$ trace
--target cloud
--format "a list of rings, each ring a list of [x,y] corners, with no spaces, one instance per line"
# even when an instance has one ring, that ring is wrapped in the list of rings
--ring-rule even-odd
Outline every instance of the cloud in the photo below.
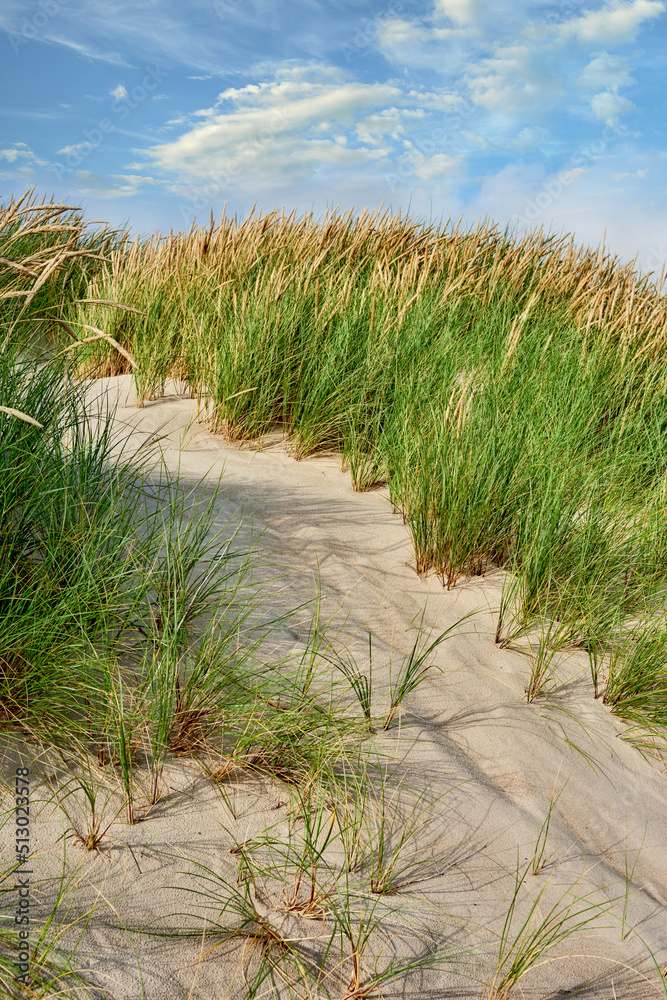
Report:
[[[80,194],[98,197],[104,199],[131,197],[138,194],[142,185],[162,185],[161,181],[150,177],[128,174],[111,174],[109,178],[99,175],[87,170],[77,170],[75,176]]]
[[[624,180],[637,178],[644,179],[648,174],[648,169],[641,169],[634,172],[623,172],[612,174],[612,179],[617,182]]]
[[[123,56],[116,52],[107,52],[99,50],[96,46],[94,46],[58,35],[44,35],[44,41],[71,49],[82,57],[91,61],[98,61],[127,68],[128,64]]]
[[[174,0],[100,0],[87,0],[83,3],[65,0],[3,0],[0,6],[0,28],[29,41],[68,48],[86,60],[129,68],[143,66],[147,60],[169,59],[193,73],[209,73],[228,62],[220,57],[241,49],[236,38],[223,28],[223,18],[216,15],[216,4],[206,0],[194,0],[190,5]],[[233,15],[233,7],[230,3],[229,14]]]
[[[26,187],[35,182],[44,169],[51,166],[49,162],[41,158],[25,143],[20,141],[13,143],[9,146],[0,150],[0,180],[22,184]],[[4,164],[7,164],[7,168],[3,169]]]
[[[667,208],[655,189],[648,188],[645,182],[646,170],[641,164],[627,176],[620,175],[624,182],[623,198],[619,198],[613,166],[622,167],[633,154],[624,146],[610,150],[610,157],[559,172],[546,169],[544,164],[515,161],[486,176],[475,199],[466,206],[467,216],[487,215],[498,220],[507,220],[520,231],[543,227],[547,232],[574,233],[576,243],[598,247],[606,231],[606,245],[629,261],[639,252],[638,266],[644,271],[656,269],[655,252],[651,260],[650,248],[664,247],[667,228]],[[646,154],[652,161],[656,154]]]
[[[426,109],[438,111],[455,112],[460,111],[465,109],[466,103],[465,99],[459,94],[454,93],[441,89],[435,88],[430,91],[416,90],[412,89],[407,92],[407,100],[411,100],[418,104],[420,109]]]
[[[431,25],[427,26],[395,16],[379,24],[377,35],[378,44],[384,56],[401,65],[420,67],[429,67],[441,71],[445,60],[451,65],[452,61],[462,65],[470,48],[466,43],[466,33],[454,28],[439,28]]]
[[[355,133],[360,142],[373,146],[377,146],[383,144],[386,136],[395,141],[399,140],[405,135],[407,125],[411,119],[421,118],[425,113],[421,108],[413,111],[405,110],[394,107],[390,107],[365,116],[355,125]]]
[[[545,145],[549,138],[549,133],[547,129],[543,127],[532,126],[521,129],[516,136],[511,137],[505,141],[504,145],[509,148],[514,149],[520,152],[526,152],[539,149]]]
[[[26,143],[22,142],[14,142],[11,146],[0,150],[0,159],[4,159],[11,164],[16,165],[17,172],[24,173],[30,172],[34,167],[41,166],[39,167],[49,166],[49,162],[38,157]]]
[[[632,110],[634,106],[629,100],[609,91],[605,91],[595,95],[591,99],[591,107],[595,117],[604,122],[608,125],[612,125],[617,123],[622,113]]]
[[[586,11],[580,16],[574,17],[559,27],[561,38],[573,39],[582,44],[603,45],[626,43],[634,40],[644,23],[657,17],[665,11],[665,4],[659,0],[632,0],[628,4],[617,1],[597,11]]]
[[[0,149],[0,156],[11,163],[16,162],[19,158],[29,156],[30,152],[26,144],[21,142],[16,142],[12,147],[4,149]]]
[[[596,55],[587,65],[579,76],[578,80],[583,86],[594,89],[602,88],[615,91],[619,88],[631,85],[636,83],[630,74],[626,59],[603,52]]]
[[[128,92],[126,88],[123,84],[119,84],[115,87],[109,91],[109,95],[113,98],[118,101],[126,99],[128,96]]]
[[[514,42],[504,45],[497,45],[493,56],[481,60],[469,68],[467,83],[471,98],[475,104],[491,111],[501,111],[504,117],[511,116],[534,122],[544,113],[545,108],[561,103],[567,91],[567,78],[558,71],[558,65],[549,52],[525,42]]]
[[[363,172],[392,167],[391,153],[404,144],[404,137],[425,117],[426,109],[457,102],[439,92],[405,91],[392,83],[362,83],[348,79],[342,70],[329,65],[283,66],[272,79],[222,91],[213,106],[192,112],[190,126],[176,140],[151,147],[146,152],[160,169],[177,177],[179,189],[214,178],[223,178],[225,184],[248,189],[258,185],[269,188],[350,168]],[[415,176],[435,176],[451,169],[453,159],[435,148],[429,159],[411,154],[405,162],[413,167]]]
[[[415,175],[422,181],[431,181],[439,177],[452,174],[458,169],[460,160],[445,154],[436,154],[432,156],[426,156],[419,154],[409,154],[403,159],[410,164]]]
[[[445,16],[457,24],[464,26],[472,25],[480,21],[487,12],[489,5],[487,0],[436,0],[436,11]]]
[[[469,132],[486,139],[491,147],[503,141],[507,148],[530,148],[529,127],[544,127],[547,115],[613,122],[636,109],[632,103],[618,94],[621,89],[635,84],[627,59],[600,48],[626,44],[665,10],[665,0],[612,0],[596,10],[585,10],[566,15],[566,19],[556,23],[547,0],[516,0],[512,5],[493,3],[488,0],[435,0],[433,15],[419,18],[393,17],[384,22],[378,32],[378,44],[385,57],[404,67],[432,68],[452,84],[448,89],[473,105],[470,111],[481,120]],[[560,12],[575,9],[570,2]]]
[[[461,37],[462,33],[455,29],[445,28],[426,27],[415,22],[396,17],[388,19],[380,24],[378,28],[378,36],[382,44],[388,47],[398,49],[434,42],[448,42]]]
[[[580,177],[587,173],[590,168],[584,167],[575,167],[570,170],[561,172],[558,176],[558,183],[566,186],[572,184]]]

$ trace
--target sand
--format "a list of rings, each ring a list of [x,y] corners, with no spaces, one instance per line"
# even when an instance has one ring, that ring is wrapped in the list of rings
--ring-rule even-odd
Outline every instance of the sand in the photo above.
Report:
[[[252,537],[267,560],[264,576],[282,574],[274,607],[294,607],[314,595],[318,574],[324,617],[335,616],[345,639],[364,665],[368,631],[372,632],[374,693],[378,715],[386,706],[390,654],[394,663],[410,650],[425,606],[424,626],[440,632],[467,613],[477,611],[471,623],[437,649],[432,659],[437,666],[407,701],[393,727],[374,741],[407,791],[424,792],[434,801],[413,844],[429,863],[421,873],[443,872],[379,901],[386,910],[387,954],[405,955],[416,946],[416,936],[400,924],[423,925],[447,938],[451,951],[470,950],[454,963],[383,984],[384,997],[480,997],[498,949],[498,938],[514,890],[517,862],[522,868],[533,855],[554,791],[557,795],[541,872],[527,876],[517,903],[517,922],[545,885],[542,914],[569,889],[610,911],[573,937],[524,977],[513,997],[647,998],[664,992],[648,948],[661,968],[667,961],[667,777],[661,762],[645,758],[623,738],[628,728],[593,697],[587,658],[575,650],[558,666],[559,689],[548,698],[526,703],[529,657],[518,649],[500,649],[493,640],[502,582],[499,570],[444,591],[438,579],[416,574],[408,530],[383,489],[358,495],[335,454],[294,461],[279,433],[271,435],[260,450],[226,443],[197,422],[196,402],[172,386],[166,396],[137,409],[129,376],[91,383],[90,398],[116,404],[115,427],[129,435],[128,449],[157,441],[165,464],[185,488],[205,491],[221,479],[219,523],[243,521],[236,543],[242,547]],[[36,873],[44,880],[58,872],[66,848],[66,866],[78,880],[74,908],[99,903],[82,936],[79,965],[116,1000],[243,997],[242,958],[250,944],[231,941],[210,951],[212,940],[130,934],[165,916],[198,909],[196,861],[234,886],[239,867],[230,847],[286,819],[289,793],[272,779],[239,775],[226,786],[236,815],[194,762],[180,759],[167,767],[164,799],[138,824],[113,823],[101,851],[90,855],[64,834],[71,823],[52,800],[33,822]],[[316,951],[325,938],[321,924],[284,913],[277,884],[258,888],[258,906],[289,937]],[[303,633],[294,628],[275,635],[276,648],[299,650]],[[11,776],[17,759],[15,751],[4,750],[2,775]],[[633,871],[622,940],[627,871]],[[345,996],[344,985],[331,982],[331,996]],[[173,916],[169,925],[192,923]]]

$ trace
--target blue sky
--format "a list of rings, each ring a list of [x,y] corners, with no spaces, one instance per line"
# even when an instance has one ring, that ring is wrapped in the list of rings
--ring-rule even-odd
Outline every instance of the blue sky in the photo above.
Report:
[[[223,208],[243,218],[252,206],[323,213],[328,208],[399,207],[420,219],[490,219],[519,230],[541,225],[597,246],[606,230],[608,247],[645,270],[658,270],[667,260],[667,117],[664,110],[667,75],[667,0],[548,1],[538,0],[330,0],[195,0],[186,4],[175,0],[3,0],[0,12],[2,94],[0,108],[0,197],[31,187],[84,207],[89,218],[129,224],[136,233],[188,228],[193,216],[203,223]]]

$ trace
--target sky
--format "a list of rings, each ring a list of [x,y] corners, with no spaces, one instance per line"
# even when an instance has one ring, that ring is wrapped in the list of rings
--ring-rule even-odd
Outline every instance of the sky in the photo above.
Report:
[[[462,218],[467,227],[484,218],[516,233],[542,226],[549,232],[574,233],[576,242],[605,247],[645,273],[667,265],[667,0],[557,0],[279,0],[2,0],[0,15],[0,203],[34,185],[39,194],[82,207],[88,218],[130,227],[135,234],[188,229],[194,217],[201,225],[224,210],[242,220],[251,209],[315,212],[389,208],[440,225]]]

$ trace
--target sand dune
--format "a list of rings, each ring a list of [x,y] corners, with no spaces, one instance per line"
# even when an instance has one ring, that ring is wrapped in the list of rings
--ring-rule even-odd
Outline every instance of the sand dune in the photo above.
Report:
[[[559,689],[550,697],[527,705],[524,693],[529,671],[527,654],[495,646],[493,639],[502,575],[464,581],[446,593],[437,579],[416,574],[408,530],[382,490],[356,494],[336,455],[294,461],[277,433],[260,449],[229,445],[196,422],[196,402],[175,392],[136,409],[129,376],[91,382],[90,396],[118,404],[114,424],[131,435],[130,447],[157,440],[166,466],[185,486],[215,484],[222,475],[220,520],[244,518],[237,545],[260,535],[257,546],[283,574],[275,608],[295,607],[314,593],[319,573],[324,617],[334,616],[342,635],[364,664],[369,631],[373,638],[373,682],[378,714],[386,707],[390,654],[396,660],[409,652],[425,605],[424,626],[440,632],[471,611],[478,614],[433,654],[437,666],[402,708],[399,724],[374,739],[387,765],[408,791],[426,790],[434,805],[411,845],[423,852],[429,878],[386,900],[387,906],[400,906],[406,919],[449,935],[452,950],[475,949],[443,970],[414,973],[383,987],[383,996],[481,997],[514,887],[517,861],[522,868],[532,857],[553,795],[557,793],[541,872],[526,878],[516,910],[523,915],[547,881],[541,914],[569,888],[603,907],[616,899],[609,913],[565,942],[555,954],[570,955],[529,972],[513,995],[530,997],[643,998],[661,995],[661,982],[646,946],[661,966],[667,962],[667,785],[664,768],[622,739],[626,727],[592,696],[587,657],[575,651],[558,666]],[[132,935],[136,957],[123,930],[106,926],[115,922],[137,930],[160,916],[194,908],[196,882],[176,856],[202,862],[234,885],[238,864],[229,847],[285,819],[287,796],[271,780],[239,776],[227,786],[234,797],[236,819],[195,765],[184,760],[169,765],[167,797],[141,822],[131,827],[116,822],[104,852],[88,857],[69,843],[69,862],[84,862],[81,900],[115,900],[116,917],[105,907],[91,921],[81,944],[86,966],[118,1000],[140,997],[138,958],[147,1000],[243,996],[240,945],[225,944],[199,959],[211,941]],[[57,807],[49,805],[35,825],[39,872],[45,877],[58,869],[64,844],[58,838],[67,822]],[[257,902],[294,938],[318,938],[320,924],[284,915],[270,894]],[[410,934],[399,930],[398,915],[387,914],[388,947],[404,954],[412,947]],[[276,634],[275,644],[287,650],[300,647],[298,629]],[[621,940],[627,871],[634,867],[627,908],[627,937]]]

